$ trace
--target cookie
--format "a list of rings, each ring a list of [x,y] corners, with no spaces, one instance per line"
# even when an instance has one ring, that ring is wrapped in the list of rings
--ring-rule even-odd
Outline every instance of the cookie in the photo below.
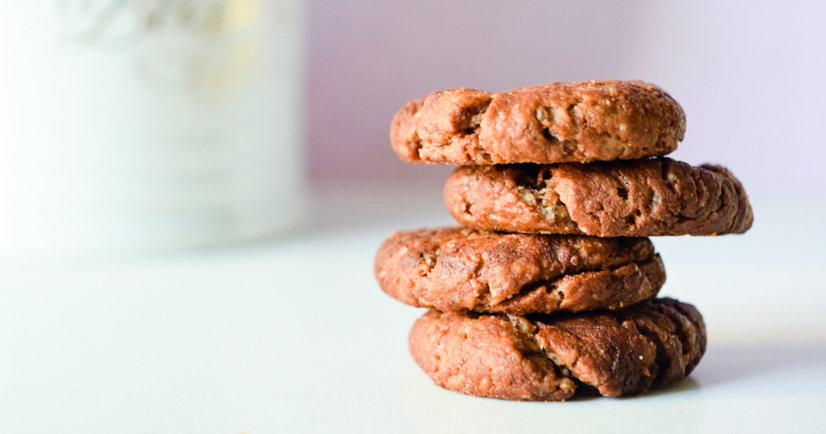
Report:
[[[581,234],[604,237],[674,235],[710,235],[746,232],[753,222],[752,210],[742,185],[726,168],[712,165],[693,166],[666,158],[649,159],[582,164],[483,166],[460,167],[450,176],[444,191],[446,204],[451,214],[463,225],[479,229],[515,232],[564,234]]]
[[[393,233],[379,249],[375,262],[376,278],[385,292],[400,301],[417,307],[431,307],[444,311],[501,312],[519,314],[563,311],[574,312],[597,309],[616,309],[655,297],[666,279],[663,265],[651,242],[645,238],[600,238],[581,236],[514,234],[497,233],[458,227],[404,231]]]
[[[705,327],[701,315],[693,306],[669,298],[662,298],[644,302],[622,310],[610,312],[591,312],[565,316],[443,313],[431,309],[413,325],[409,338],[410,351],[414,359],[434,382],[441,387],[476,396],[515,400],[564,400],[578,394],[598,393],[604,396],[616,396],[640,393],[652,387],[672,383],[689,375],[704,353],[706,345]]]
[[[413,162],[446,163],[461,165],[481,165],[515,163],[548,163],[604,161],[664,155],[675,150],[685,131],[685,114],[677,102],[658,87],[638,81],[617,81],[610,80],[573,83],[554,83],[491,94],[480,90],[458,88],[435,92],[423,99],[409,102],[395,116],[391,125],[391,146],[403,161]]]

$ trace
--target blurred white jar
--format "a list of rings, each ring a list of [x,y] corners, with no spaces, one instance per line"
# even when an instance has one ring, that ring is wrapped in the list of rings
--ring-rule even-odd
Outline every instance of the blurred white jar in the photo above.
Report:
[[[302,214],[302,187],[300,147],[303,108],[301,104],[301,17],[298,0],[71,0],[34,1],[0,0],[0,253],[0,257],[149,250],[213,244],[291,230]]]

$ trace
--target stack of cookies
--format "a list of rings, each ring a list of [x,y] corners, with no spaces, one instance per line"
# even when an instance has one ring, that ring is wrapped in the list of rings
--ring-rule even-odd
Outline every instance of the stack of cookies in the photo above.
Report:
[[[392,121],[391,139],[394,150],[404,161],[459,164],[444,188],[446,206],[462,227],[414,230],[394,233],[382,244],[375,261],[375,274],[384,292],[407,304],[430,309],[412,328],[408,341],[413,358],[439,386],[477,396],[519,400],[564,400],[577,394],[629,395],[682,379],[696,366],[705,351],[706,337],[702,316],[692,305],[668,298],[656,298],[665,280],[665,269],[648,236],[741,234],[752,225],[752,211],[742,186],[725,167],[711,165],[693,166],[661,156],[675,150],[685,131],[685,116],[680,106],[665,91],[641,82],[591,81],[579,83],[557,83],[496,93],[461,88],[437,92],[403,106]]]

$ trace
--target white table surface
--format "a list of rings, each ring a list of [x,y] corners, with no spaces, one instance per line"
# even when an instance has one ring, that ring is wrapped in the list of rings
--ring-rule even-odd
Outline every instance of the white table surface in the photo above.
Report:
[[[452,223],[441,203],[439,185],[414,193],[408,188],[328,190],[320,195],[306,232],[277,240],[228,248],[127,258],[88,259],[65,262],[3,264],[0,268],[0,433],[142,433],[467,432],[486,433],[555,431],[560,432],[826,432],[826,237],[821,218],[826,206],[753,197],[757,220],[746,236],[655,238],[669,277],[663,293],[693,303],[704,313],[709,331],[709,350],[691,378],[672,388],[633,398],[577,400],[565,403],[517,403],[470,397],[436,388],[407,355],[407,331],[421,310],[408,307],[381,293],[372,276],[372,260],[378,246],[391,230]]]

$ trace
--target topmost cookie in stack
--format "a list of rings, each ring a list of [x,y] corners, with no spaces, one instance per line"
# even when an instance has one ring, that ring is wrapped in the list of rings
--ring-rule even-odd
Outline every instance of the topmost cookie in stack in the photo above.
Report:
[[[511,399],[566,399],[581,389],[612,396],[634,393],[687,376],[705,350],[705,329],[700,315],[692,306],[669,299],[654,299],[666,275],[648,239],[604,239],[588,237],[640,237],[654,235],[707,235],[743,232],[751,226],[752,212],[742,186],[726,169],[709,165],[694,167],[661,156],[674,150],[685,132],[685,117],[679,105],[662,90],[641,82],[593,81],[578,83],[557,83],[493,94],[472,89],[451,89],[408,103],[396,114],[391,127],[392,146],[404,161],[464,164],[451,175],[445,187],[445,202],[455,218],[470,229],[419,230],[393,234],[380,249],[376,259],[376,275],[385,292],[411,305],[435,308],[418,321],[409,335],[412,355],[438,385],[474,395]]]
[[[434,92],[424,99],[408,102],[394,117],[391,128],[391,142],[394,150],[404,161],[472,165],[527,163],[548,164],[552,163],[605,161],[640,158],[664,155],[675,150],[685,131],[685,116],[680,106],[667,94],[654,86],[639,82],[605,81],[591,81],[579,83],[555,83],[491,94],[483,91],[463,88]]]

